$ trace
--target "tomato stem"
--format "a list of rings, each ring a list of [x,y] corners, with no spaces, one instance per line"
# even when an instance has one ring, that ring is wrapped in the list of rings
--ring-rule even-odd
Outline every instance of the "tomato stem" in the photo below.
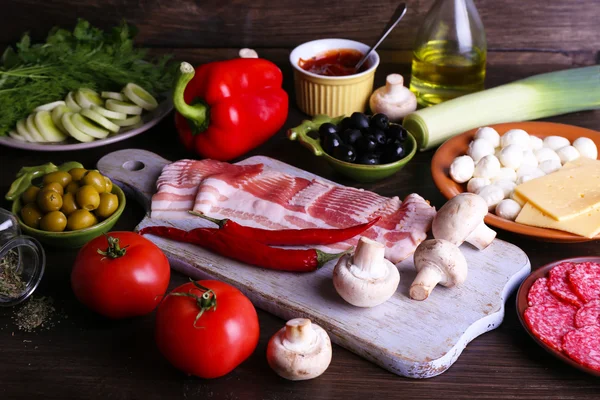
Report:
[[[216,293],[212,290],[201,285],[198,282],[191,280],[192,284],[196,287],[191,290],[196,289],[202,291],[202,294],[199,296],[191,291],[187,292],[173,292],[168,295],[186,297],[190,297],[196,300],[196,304],[200,310],[197,315],[194,321],[193,326],[196,328],[203,328],[196,325],[197,322],[203,314],[204,312],[210,310],[212,307],[212,311],[216,311],[217,307],[217,298]]]
[[[108,243],[108,247],[106,251],[104,251],[97,249],[98,253],[109,258],[114,259],[124,256],[126,253],[126,249],[128,246],[121,248],[119,245],[119,239],[105,234],[107,238]]]

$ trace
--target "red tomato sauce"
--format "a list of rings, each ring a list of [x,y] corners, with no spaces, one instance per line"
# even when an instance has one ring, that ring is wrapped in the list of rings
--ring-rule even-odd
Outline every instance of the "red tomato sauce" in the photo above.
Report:
[[[351,49],[336,49],[327,51],[307,60],[300,59],[298,65],[303,69],[309,72],[325,76],[343,76],[352,75],[369,69],[369,61],[365,62],[357,72],[354,67],[362,57],[363,53],[357,50]]]

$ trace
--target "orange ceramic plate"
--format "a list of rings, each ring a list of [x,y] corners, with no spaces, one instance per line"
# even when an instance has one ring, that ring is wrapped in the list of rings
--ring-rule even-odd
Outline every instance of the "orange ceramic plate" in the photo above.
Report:
[[[449,177],[449,167],[456,157],[466,154],[468,147],[477,129],[473,129],[448,140],[437,150],[432,160],[431,169],[434,182],[443,195],[448,199],[466,191],[466,184],[458,184]],[[572,142],[576,139],[583,136],[592,139],[600,150],[600,132],[584,128],[563,124],[544,122],[520,122],[489,125],[497,130],[500,135],[511,129],[523,129],[530,134],[543,138],[547,136],[556,135],[565,137]],[[600,234],[592,239],[566,232],[550,229],[534,227],[521,224],[501,218],[489,212],[485,219],[487,224],[507,231],[527,236],[538,240],[554,242],[582,242],[600,239]]]
[[[522,283],[518,291],[516,304],[518,316],[521,323],[525,329],[538,344],[547,351],[564,362],[587,373],[600,377],[600,371],[592,369],[576,362],[561,352],[550,347],[535,336],[529,329],[524,318],[524,312],[528,306],[527,295],[532,285],[538,278],[546,276],[551,269],[562,262],[571,262],[576,263],[587,262],[600,263],[600,257],[580,257],[576,258],[571,258],[557,261],[544,266],[536,270],[527,277]]]

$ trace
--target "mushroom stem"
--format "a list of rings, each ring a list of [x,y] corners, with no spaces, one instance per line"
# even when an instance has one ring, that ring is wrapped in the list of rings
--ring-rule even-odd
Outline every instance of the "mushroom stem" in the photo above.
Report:
[[[391,74],[386,77],[385,94],[386,95],[394,96],[395,97],[403,95],[403,89],[404,91],[403,83],[403,79],[402,75],[398,74]]]
[[[436,264],[428,263],[428,265],[424,266],[418,273],[410,288],[410,296],[412,299],[421,301],[427,299],[430,294],[435,287],[442,279],[442,273]]]
[[[357,248],[352,261],[351,272],[356,276],[363,277],[367,276],[371,278],[380,278],[386,274],[386,267],[383,262],[385,254],[385,247],[381,244],[365,237],[361,237],[357,245]]]
[[[476,247],[477,249],[482,250],[489,246],[496,236],[496,232],[488,227],[483,221],[467,236],[468,237],[464,240]]]
[[[297,318],[290,320],[286,323],[284,337],[282,342],[285,347],[290,350],[301,353],[306,352],[306,350],[310,348],[316,339],[316,334],[309,319],[303,318]]]

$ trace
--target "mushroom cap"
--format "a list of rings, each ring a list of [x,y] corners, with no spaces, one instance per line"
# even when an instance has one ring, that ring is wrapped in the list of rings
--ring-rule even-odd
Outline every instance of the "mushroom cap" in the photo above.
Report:
[[[478,195],[471,193],[461,193],[448,201],[440,209],[435,216],[432,223],[432,228],[433,236],[437,239],[444,239],[458,246],[463,243],[468,236],[482,223],[484,218],[488,212],[488,206],[485,200]]]
[[[467,261],[458,247],[449,241],[441,239],[432,239],[422,242],[417,248],[414,255],[415,269],[420,272],[424,267],[434,267],[438,268],[441,274],[440,284],[447,287],[451,287],[457,284],[463,283],[466,279],[468,271]]]

